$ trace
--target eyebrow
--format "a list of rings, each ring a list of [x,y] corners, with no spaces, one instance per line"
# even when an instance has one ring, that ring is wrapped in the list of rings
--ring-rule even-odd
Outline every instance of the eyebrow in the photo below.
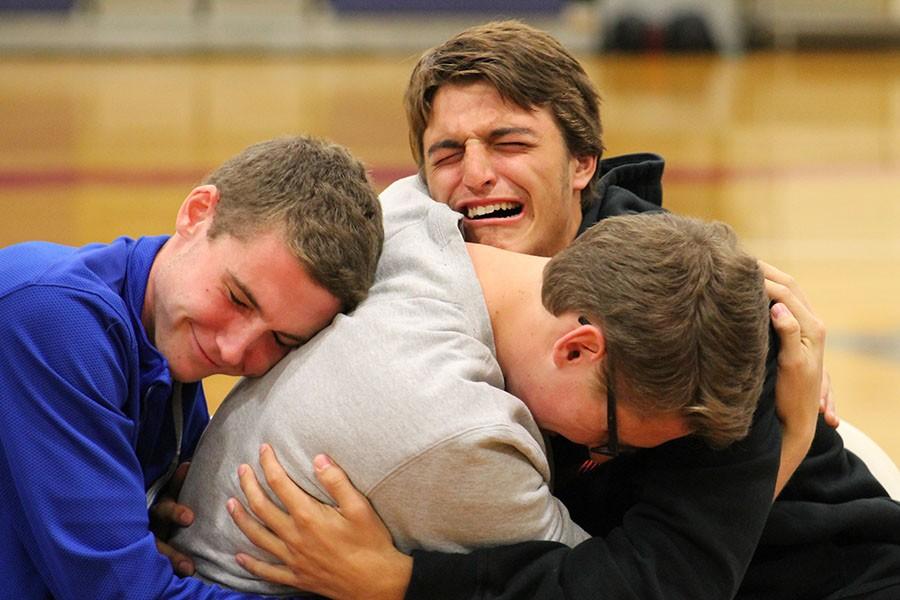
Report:
[[[522,134],[534,137],[536,135],[533,129],[525,127],[505,127],[493,130],[488,134],[487,139],[492,142],[499,138],[513,134]],[[427,155],[430,156],[435,152],[442,149],[455,149],[462,148],[464,144],[455,140],[449,139],[444,139],[432,144],[427,151]]]
[[[264,317],[264,312],[253,294],[244,282],[234,273],[229,269],[226,269],[226,272],[234,284],[247,299],[250,305]],[[274,331],[275,336],[286,338],[291,341],[301,345],[307,342],[308,338],[285,332],[279,331]]]

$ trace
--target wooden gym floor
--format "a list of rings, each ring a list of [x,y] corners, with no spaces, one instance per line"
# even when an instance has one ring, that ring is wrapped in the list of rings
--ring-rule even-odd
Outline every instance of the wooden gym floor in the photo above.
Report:
[[[863,429],[900,462],[900,143],[900,53],[751,54],[741,58],[582,56],[602,93],[607,155],[650,150],[666,156],[665,205],[673,211],[730,222],[753,252],[797,277],[829,331],[826,366],[833,378],[841,416]],[[0,246],[36,238],[75,244],[170,231],[179,202],[207,170],[250,143],[282,134],[305,132],[342,142],[366,161],[379,188],[412,170],[400,100],[414,57],[407,55],[319,57],[285,55],[274,57],[0,57]],[[233,381],[223,377],[209,381],[210,402],[215,408]]]

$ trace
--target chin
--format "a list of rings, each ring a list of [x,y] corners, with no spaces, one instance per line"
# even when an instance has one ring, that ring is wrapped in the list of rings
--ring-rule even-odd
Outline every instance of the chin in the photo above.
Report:
[[[516,239],[501,239],[491,236],[486,236],[482,238],[476,236],[467,240],[480,244],[487,245],[511,252],[522,253],[529,253],[527,247]]]
[[[490,243],[494,246],[509,251],[524,254],[536,254],[537,246],[530,240],[520,237],[506,237],[508,238],[497,239]]]
[[[181,383],[192,383],[200,381],[204,378],[212,373],[198,373],[196,370],[188,368],[183,368],[178,365],[174,365],[170,363],[169,368],[172,379]]]

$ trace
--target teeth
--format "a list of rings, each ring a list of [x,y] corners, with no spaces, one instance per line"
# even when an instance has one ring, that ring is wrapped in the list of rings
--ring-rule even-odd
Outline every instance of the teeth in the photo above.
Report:
[[[502,210],[512,210],[518,205],[511,202],[499,202],[497,203],[479,206],[467,207],[467,218],[473,218]]]

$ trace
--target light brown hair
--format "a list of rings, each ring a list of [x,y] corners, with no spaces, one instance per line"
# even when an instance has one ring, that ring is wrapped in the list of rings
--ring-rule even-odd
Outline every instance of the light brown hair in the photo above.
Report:
[[[693,432],[717,448],[746,436],[763,383],[768,339],[768,306],[762,274],[756,260],[741,250],[734,232],[725,224],[704,222],[667,213],[655,213],[608,218],[596,224],[550,261],[544,271],[542,298],[547,309],[555,315],[574,311],[600,326],[605,336],[607,354],[600,373],[612,370],[617,397],[644,416],[665,413],[683,416]],[[609,384],[598,374],[601,391]]]
[[[413,69],[404,99],[412,154],[422,173],[424,161],[423,135],[431,115],[433,98],[439,88],[446,84],[463,84],[476,81],[486,81],[496,88],[502,98],[524,109],[548,108],[559,127],[571,157],[601,156],[603,150],[599,109],[599,97],[590,79],[578,61],[551,35],[517,21],[500,21],[469,28],[423,54]],[[589,201],[590,184],[582,193],[582,205]]]
[[[376,194],[367,179],[363,165],[341,146],[311,137],[298,136],[275,139],[253,145],[223,164],[206,178],[204,183],[215,185],[221,195],[209,233],[210,238],[225,233],[246,241],[262,231],[283,230],[286,244],[312,277],[340,300],[344,310],[351,310],[366,296],[373,281],[383,242],[383,230],[381,208]]]

